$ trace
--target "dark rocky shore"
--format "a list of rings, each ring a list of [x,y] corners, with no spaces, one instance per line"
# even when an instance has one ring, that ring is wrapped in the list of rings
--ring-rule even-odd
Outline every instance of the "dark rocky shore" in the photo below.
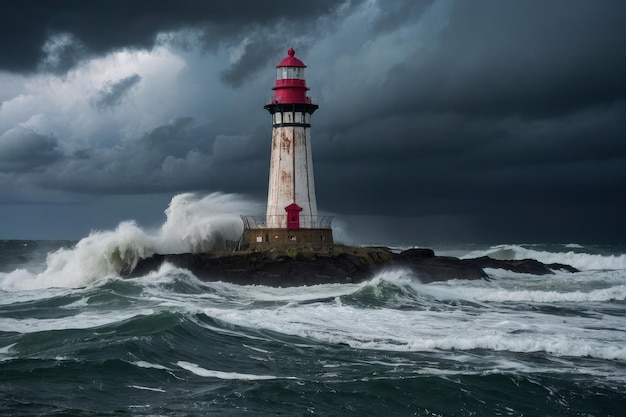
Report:
[[[333,253],[315,253],[304,249],[290,248],[253,252],[212,251],[205,253],[193,253],[162,255],[156,255],[140,260],[132,270],[124,271],[123,275],[130,277],[141,276],[158,269],[164,262],[189,270],[202,281],[224,281],[242,285],[263,285],[279,287],[286,287],[332,283],[357,283],[370,279],[379,271],[392,268],[403,268],[409,270],[423,283],[456,279],[489,279],[483,268],[494,268],[539,275],[550,274],[557,270],[578,271],[571,266],[560,264],[544,264],[534,259],[516,260],[498,260],[486,257],[467,259],[438,256],[430,249],[410,249],[400,253],[395,253],[385,247],[358,247],[336,246]]]

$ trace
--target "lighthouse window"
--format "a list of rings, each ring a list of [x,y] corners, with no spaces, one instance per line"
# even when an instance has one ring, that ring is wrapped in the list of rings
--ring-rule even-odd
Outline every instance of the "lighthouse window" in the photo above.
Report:
[[[277,79],[304,79],[304,68],[296,67],[278,67],[277,70]]]

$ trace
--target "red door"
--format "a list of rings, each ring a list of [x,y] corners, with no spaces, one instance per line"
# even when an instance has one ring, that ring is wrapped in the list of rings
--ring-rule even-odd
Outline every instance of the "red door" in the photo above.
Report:
[[[284,208],[287,213],[287,229],[296,229],[300,228],[300,219],[299,214],[303,209],[296,204],[294,202],[288,206]]]

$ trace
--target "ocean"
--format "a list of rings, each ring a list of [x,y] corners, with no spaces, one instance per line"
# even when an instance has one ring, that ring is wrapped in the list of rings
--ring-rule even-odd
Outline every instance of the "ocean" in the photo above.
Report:
[[[166,265],[149,275],[126,280],[117,275],[120,264],[164,247],[176,247],[167,231],[176,229],[185,236],[177,238],[196,248],[202,243],[183,229],[163,226],[160,231],[149,232],[131,222],[122,224],[115,231],[95,232],[81,241],[0,241],[0,415],[9,416],[479,416],[623,416],[626,409],[626,247],[571,244],[431,245],[437,254],[464,257],[528,258],[572,264],[581,272],[536,276],[487,269],[491,280],[420,283],[419,277],[402,270],[386,270],[361,284],[339,284],[289,288],[239,286],[223,282],[204,283],[185,270]],[[202,230],[213,242],[228,237],[229,220],[212,218]],[[188,218],[169,212],[168,223]],[[410,242],[395,249],[414,246]]]

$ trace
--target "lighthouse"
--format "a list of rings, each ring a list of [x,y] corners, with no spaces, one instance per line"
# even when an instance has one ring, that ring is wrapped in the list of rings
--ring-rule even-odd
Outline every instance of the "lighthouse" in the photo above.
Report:
[[[285,58],[280,61],[276,67],[276,80],[273,88],[274,94],[264,107],[271,114],[272,126],[271,154],[266,217],[260,221],[249,216],[242,216],[244,223],[244,233],[242,242],[245,247],[260,247],[278,245],[294,245],[307,246],[320,250],[326,250],[332,246],[332,230],[330,226],[332,218],[318,215],[315,191],[313,163],[311,144],[311,116],[319,107],[307,94],[309,89],[306,83],[305,74],[306,65],[299,59],[295,57],[295,50],[290,47]]]
[[[296,57],[294,49],[290,48],[287,56],[277,66],[277,73],[273,96],[270,103],[264,105],[272,117],[272,139],[267,210],[267,223],[269,227],[285,228],[292,221],[298,220],[299,227],[310,228],[314,226],[317,220],[317,208],[314,184],[313,165],[311,149],[311,116],[318,107],[306,94],[309,89],[306,85],[304,63]],[[286,216],[286,211],[294,213]]]

